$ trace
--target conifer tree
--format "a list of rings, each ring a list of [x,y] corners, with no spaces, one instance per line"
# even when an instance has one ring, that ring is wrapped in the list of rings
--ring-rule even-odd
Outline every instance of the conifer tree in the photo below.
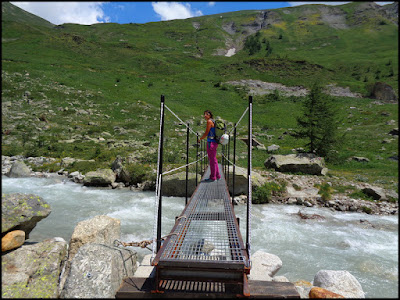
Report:
[[[322,89],[318,84],[314,84],[309,94],[303,104],[303,114],[301,117],[297,117],[297,123],[299,127],[294,133],[294,138],[304,138],[308,140],[306,146],[309,152],[315,153],[321,156],[327,156],[329,153],[337,143],[337,128],[338,122],[336,116],[337,115],[332,102],[332,98],[326,94],[322,93]]]

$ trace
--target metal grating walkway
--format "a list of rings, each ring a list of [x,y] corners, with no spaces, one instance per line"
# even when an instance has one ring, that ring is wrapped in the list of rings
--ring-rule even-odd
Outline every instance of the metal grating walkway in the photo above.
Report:
[[[177,220],[170,234],[161,247],[153,262],[156,267],[156,276],[159,283],[162,279],[179,280],[204,280],[211,281],[243,283],[248,278],[244,275],[249,273],[248,259],[231,202],[225,179],[222,171],[220,180],[212,182],[203,182],[204,178],[208,178],[210,172],[208,167],[202,180],[193,194],[191,199]]]

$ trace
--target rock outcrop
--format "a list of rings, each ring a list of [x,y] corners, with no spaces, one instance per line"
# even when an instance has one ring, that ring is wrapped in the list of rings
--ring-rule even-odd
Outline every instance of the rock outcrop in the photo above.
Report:
[[[30,245],[25,245],[13,251],[2,256],[2,298],[59,298],[59,276],[62,271],[67,254],[68,245],[66,241],[59,237],[48,239],[42,242]]]
[[[300,172],[305,174],[316,175],[326,175],[328,170],[325,166],[324,158],[318,157],[315,154],[299,153],[298,154],[278,155],[273,155],[268,158],[264,163],[266,168],[273,168],[277,171],[282,172],[291,172],[295,173]]]
[[[125,277],[132,277],[137,267],[137,253],[134,251],[102,244],[91,243],[81,247],[74,257],[71,263],[70,271],[61,294],[61,298],[114,298],[117,291]]]
[[[2,234],[15,230],[21,230],[25,232],[26,239],[29,239],[29,234],[40,220],[47,217],[51,212],[50,206],[41,197],[31,194],[23,194],[18,193],[14,194],[2,194]]]

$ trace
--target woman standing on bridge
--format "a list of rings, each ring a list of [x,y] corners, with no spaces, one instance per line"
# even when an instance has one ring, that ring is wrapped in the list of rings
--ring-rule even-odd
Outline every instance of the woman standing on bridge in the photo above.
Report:
[[[207,122],[206,130],[200,140],[207,138],[207,152],[209,161],[210,169],[210,174],[209,178],[204,181],[211,182],[217,180],[219,180],[221,176],[220,176],[217,158],[216,158],[218,143],[214,138],[216,135],[212,112],[207,109],[204,113],[204,117]]]

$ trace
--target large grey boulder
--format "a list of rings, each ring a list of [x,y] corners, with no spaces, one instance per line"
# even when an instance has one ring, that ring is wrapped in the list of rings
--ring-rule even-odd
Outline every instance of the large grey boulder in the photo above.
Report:
[[[251,256],[252,266],[250,273],[248,277],[249,280],[272,281],[272,277],[277,273],[282,266],[282,262],[280,258],[276,255],[264,252],[259,250],[257,251]]]
[[[115,182],[116,176],[114,172],[110,169],[97,169],[99,170],[89,172],[85,174],[85,179],[84,177],[83,184],[86,186],[93,186],[104,187],[109,186],[113,183]]]
[[[273,155],[268,158],[264,163],[266,168],[272,168],[280,172],[291,172],[295,173],[300,172],[305,174],[318,175],[326,175],[328,170],[325,166],[324,158],[318,157],[314,154],[302,153],[297,154],[279,155]]]
[[[323,288],[335,293],[339,294],[347,298],[365,298],[365,294],[360,284],[354,276],[347,271],[339,270],[321,270],[315,275],[313,283],[314,286]]]
[[[186,193],[186,172],[182,172],[174,174],[164,176],[162,182],[162,196],[166,196],[185,197]],[[188,173],[188,198],[192,195],[196,187],[196,173]],[[198,175],[198,180],[201,180],[201,175]]]
[[[59,288],[58,284],[60,275],[62,271],[67,255],[68,249],[68,245],[66,241],[60,237],[56,237],[39,243],[28,245],[24,245],[17,249],[2,256],[2,298],[59,298]]]
[[[381,82],[376,82],[373,87],[371,93],[371,98],[372,98],[380,100],[398,100],[398,98],[393,88],[389,85],[385,83]]]
[[[84,220],[78,223],[73,232],[70,241],[69,247],[70,247],[68,260],[71,261],[74,256],[78,252],[79,248],[86,244],[91,243],[96,243],[108,245],[112,245],[115,240],[120,238],[121,231],[120,220],[104,215],[100,215],[94,217],[90,219]]]
[[[73,259],[71,263],[71,268],[63,289],[61,293],[61,298],[115,298],[115,295],[121,284],[124,278],[133,276],[137,268],[137,252],[126,249],[102,244],[86,244],[80,248],[78,252]]]
[[[248,182],[247,169],[245,168],[237,167],[236,165],[235,170],[235,196],[238,195],[247,194],[248,190]],[[267,178],[265,178],[258,173],[252,170],[251,175],[252,184],[253,188],[254,186],[258,187],[263,185],[263,184],[267,182]],[[233,190],[233,166],[229,166],[228,170],[229,174],[229,191],[232,196]],[[226,180],[228,180],[228,177],[226,177]]]
[[[16,194],[2,194],[2,234],[15,230],[21,230],[25,232],[25,238],[29,239],[29,234],[40,220],[47,217],[51,212],[49,204],[42,198],[36,195],[15,193]]]
[[[6,175],[6,176],[15,178],[26,177],[30,177],[31,175],[31,171],[29,167],[22,161],[14,161],[11,167],[9,172]]]

